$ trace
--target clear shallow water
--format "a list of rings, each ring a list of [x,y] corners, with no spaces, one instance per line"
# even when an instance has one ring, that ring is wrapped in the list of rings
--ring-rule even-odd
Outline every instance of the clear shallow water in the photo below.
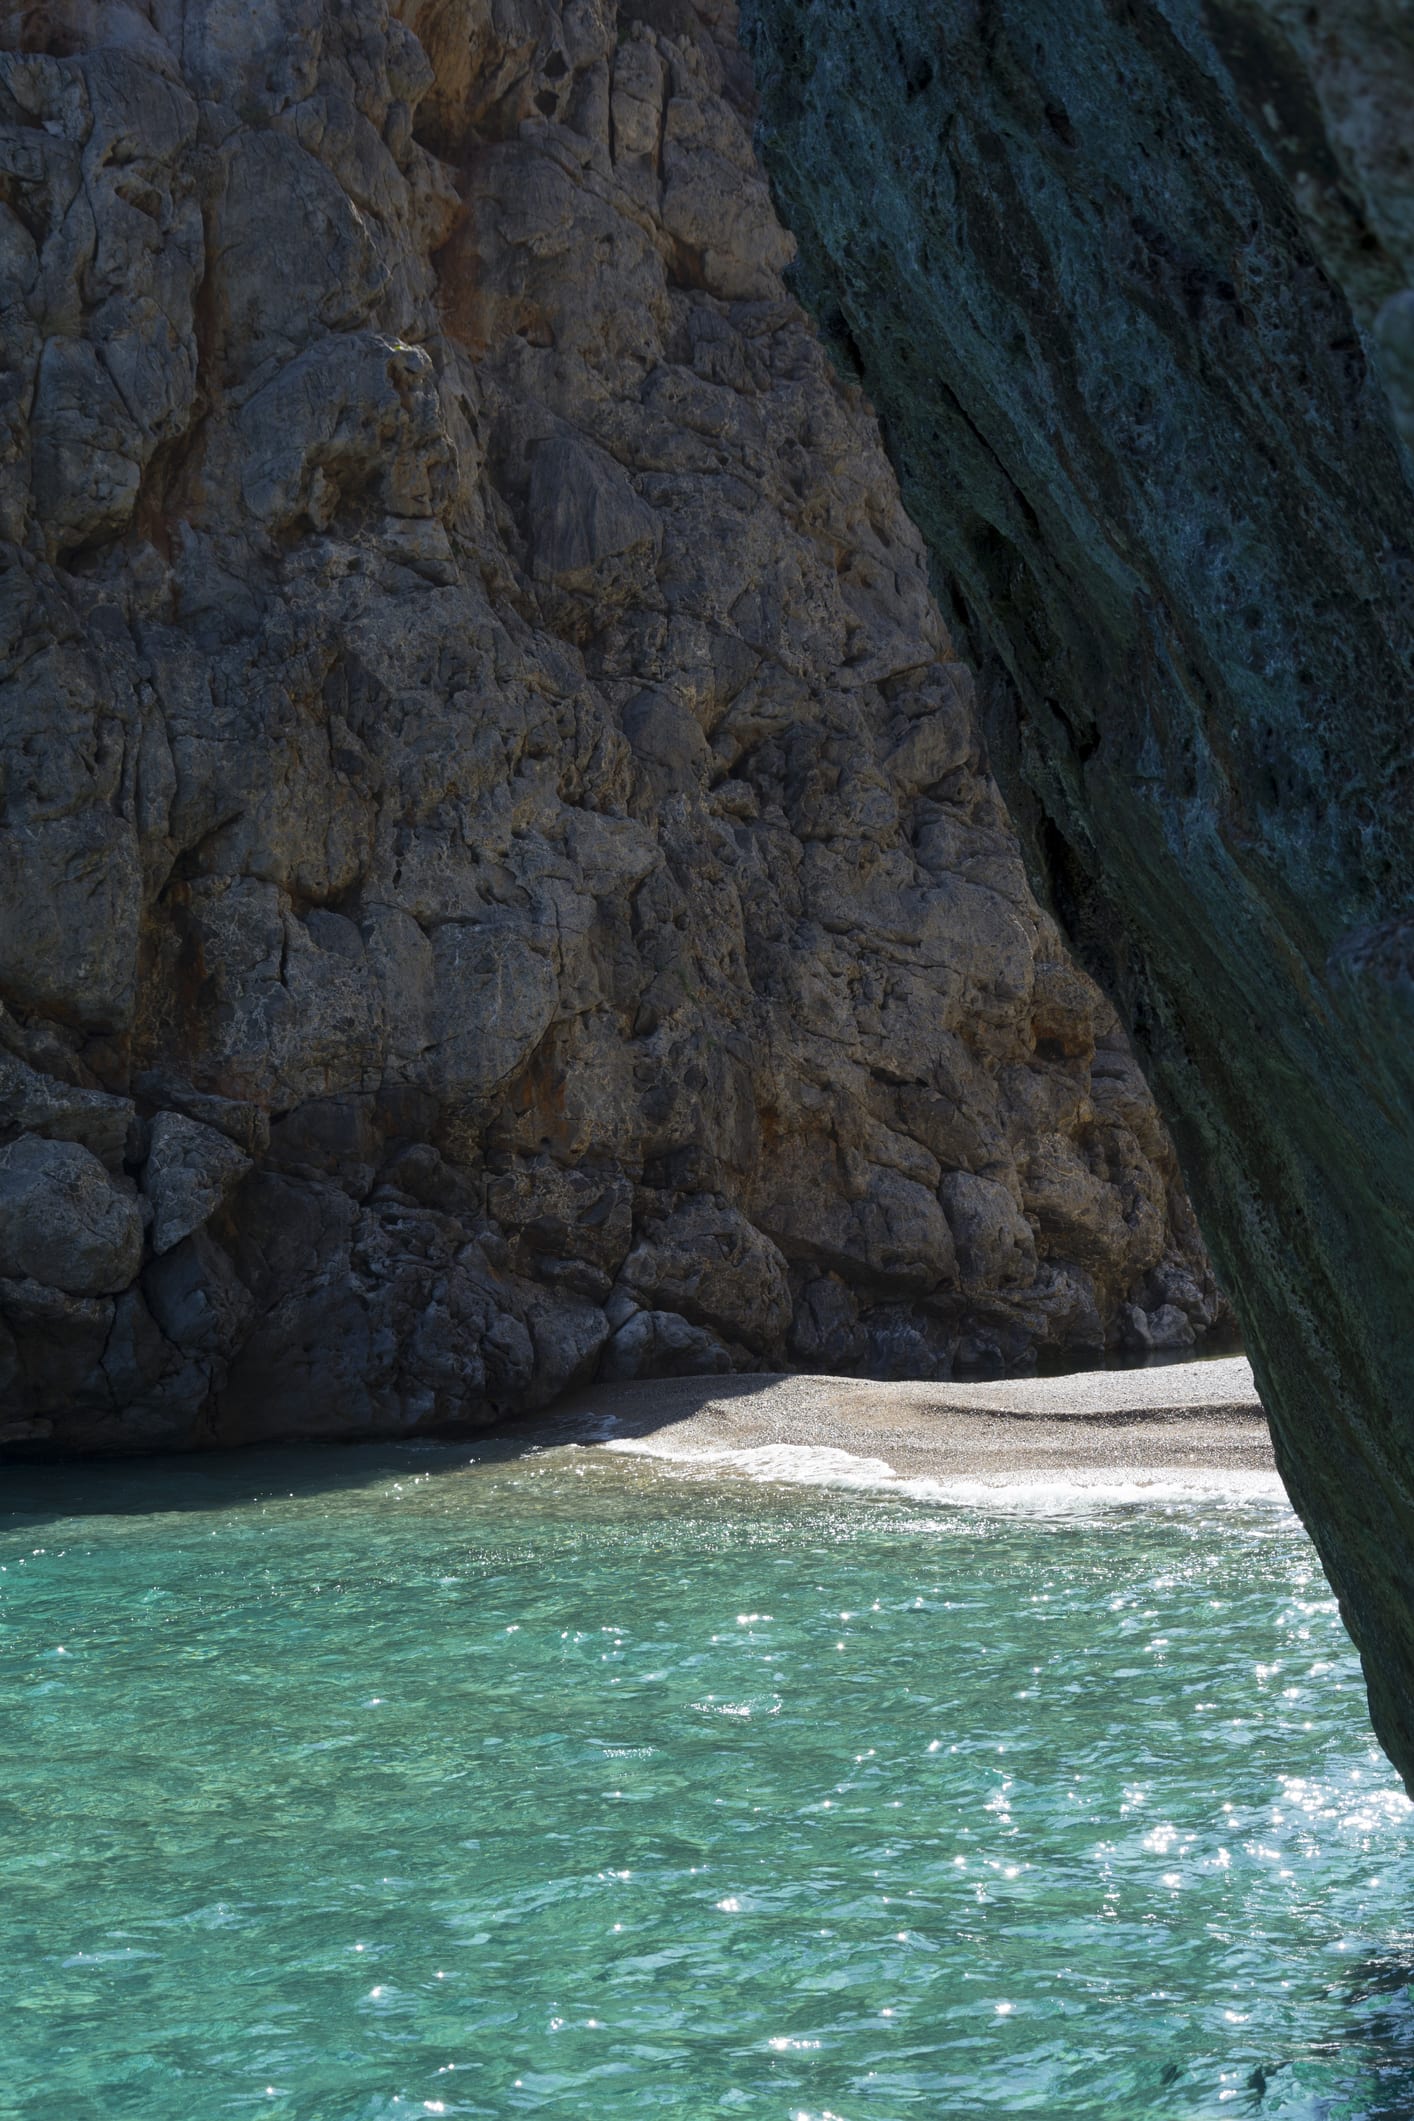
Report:
[[[405,1450],[15,1474],[0,1549],[0,1707],[8,1740],[0,1797],[0,2112],[30,2121],[259,2115],[338,2121],[417,2115],[734,2116],[880,2121],[980,2115],[1408,2117],[1414,2110],[1414,1880],[1407,1805],[1369,1734],[1358,1673],[1310,1547],[1288,1513],[1268,1506],[1121,1509],[1049,1519],[768,1487],[583,1450],[467,1467],[464,1453]]]

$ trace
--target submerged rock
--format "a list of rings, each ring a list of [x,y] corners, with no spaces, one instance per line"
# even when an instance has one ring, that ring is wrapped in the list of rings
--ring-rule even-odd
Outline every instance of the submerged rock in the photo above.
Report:
[[[1409,1380],[1414,1371],[1414,846],[1410,802],[1414,585],[1409,461],[1414,182],[1408,150],[1414,39],[1403,10],[1351,0],[1317,8],[1254,0],[1140,8],[953,0],[749,0],[769,163],[802,252],[802,286],[885,419],[891,454],[981,678],[985,722],[1041,888],[1138,1033],[1221,1272],[1241,1316],[1287,1484],[1315,1538],[1365,1661],[1377,1730],[1407,1777],[1414,1776],[1414,1467]],[[1178,1285],[1154,1279],[1135,1343],[1175,1346],[1191,1313]]]
[[[1098,1350],[1179,1309],[1201,1334],[1219,1305],[1168,1141],[1107,1004],[1037,906],[983,754],[969,673],[953,649],[868,405],[835,371],[781,276],[793,253],[752,150],[752,99],[729,4],[587,0],[267,0],[38,5],[0,9],[0,292],[4,305],[0,614],[0,1132],[6,1140],[0,1302],[10,1440],[107,1449],[300,1434],[400,1433],[521,1412],[584,1378],[816,1363],[903,1375],[1024,1366],[1041,1349]]]

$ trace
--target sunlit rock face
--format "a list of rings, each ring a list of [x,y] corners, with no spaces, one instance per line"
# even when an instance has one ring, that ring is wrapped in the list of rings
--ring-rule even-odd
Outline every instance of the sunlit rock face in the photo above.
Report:
[[[1364,1654],[1378,1730],[1407,1775],[1414,1771],[1414,1072],[1412,499],[1396,431],[1410,404],[1402,364],[1414,210],[1408,150],[1414,44],[1404,11],[1376,5],[1311,8],[939,0],[749,0],[768,165],[803,254],[800,285],[880,412],[891,454],[980,677],[995,758],[1049,901],[1138,1034],[1221,1273],[1243,1319],[1289,1485],[1317,1540]]]
[[[0,236],[4,693],[0,700],[0,1402],[9,1446],[125,1448],[267,1435],[397,1433],[514,1413],[588,1378],[797,1365],[910,1375],[1025,1364],[1037,1351],[1190,1346],[1215,1320],[1217,1297],[1162,1127],[1113,1014],[1038,908],[980,748],[972,679],[950,642],[868,404],[833,368],[782,277],[793,253],[753,154],[751,89],[725,4],[384,0],[43,1],[0,10]]]

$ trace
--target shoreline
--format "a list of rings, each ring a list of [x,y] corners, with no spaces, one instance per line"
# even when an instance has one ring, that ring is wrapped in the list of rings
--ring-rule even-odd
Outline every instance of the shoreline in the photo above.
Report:
[[[759,1374],[650,1380],[586,1388],[541,1416],[515,1424],[516,1441],[532,1448],[574,1445],[750,1474],[757,1479],[949,1491],[959,1495],[1020,1490],[1042,1495],[1047,1486],[1142,1493],[1156,1489],[1281,1496],[1267,1423],[1245,1357],[972,1384],[888,1383],[832,1376]]]

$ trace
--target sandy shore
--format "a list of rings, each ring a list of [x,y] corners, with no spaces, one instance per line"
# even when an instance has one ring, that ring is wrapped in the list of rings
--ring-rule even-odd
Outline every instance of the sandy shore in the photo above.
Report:
[[[597,1387],[568,1399],[534,1425],[516,1424],[519,1441],[639,1451],[683,1461],[737,1465],[771,1478],[850,1472],[849,1460],[865,1462],[879,1478],[996,1487],[1064,1479],[1068,1485],[1197,1485],[1214,1492],[1275,1492],[1275,1467],[1266,1423],[1246,1359],[1234,1358],[1124,1371],[1091,1371],[1050,1378],[975,1384],[879,1383],[816,1375],[676,1379]]]

